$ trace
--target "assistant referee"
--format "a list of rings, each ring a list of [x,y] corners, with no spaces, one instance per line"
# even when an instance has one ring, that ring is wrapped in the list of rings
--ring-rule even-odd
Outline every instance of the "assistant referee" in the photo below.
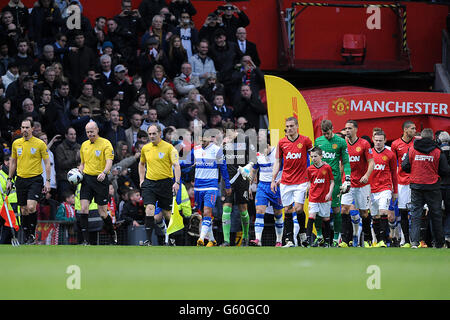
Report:
[[[169,143],[161,139],[161,127],[156,124],[151,124],[147,130],[150,142],[142,148],[139,166],[139,172],[140,184],[146,213],[145,222],[145,226],[147,237],[146,245],[151,245],[152,233],[155,226],[155,222],[154,215],[156,202],[158,201],[158,205],[162,210],[166,221],[169,221],[171,216],[173,195],[177,193],[180,187],[180,177],[181,173],[178,154],[177,150]],[[175,182],[172,180],[175,172]]]
[[[81,208],[79,216],[79,223],[81,228],[83,240],[83,245],[89,245],[88,218],[90,201],[94,198],[98,206],[98,211],[103,220],[105,230],[111,237],[111,244],[117,244],[117,235],[112,224],[112,220],[107,211],[108,202],[109,186],[107,175],[112,166],[114,155],[113,147],[110,141],[99,136],[99,129],[96,122],[90,121],[85,128],[88,139],[81,145],[80,152],[81,163],[80,170],[84,175],[81,186],[80,195],[80,202]]]
[[[26,119],[21,122],[21,131],[22,137],[14,141],[12,145],[12,153],[8,179],[6,187],[8,191],[12,189],[12,180],[17,168],[16,188],[17,198],[17,202],[21,209],[21,223],[24,233],[26,244],[34,244],[35,240],[35,231],[37,220],[36,207],[42,193],[46,193],[50,191],[50,179],[51,167],[46,144],[41,140],[32,135],[34,124],[33,120]],[[42,160],[44,161],[47,179],[44,186],[42,175],[43,171],[42,164]]]

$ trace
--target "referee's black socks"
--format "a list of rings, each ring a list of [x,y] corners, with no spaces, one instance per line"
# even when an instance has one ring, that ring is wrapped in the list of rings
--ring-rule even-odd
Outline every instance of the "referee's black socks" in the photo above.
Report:
[[[89,238],[88,223],[88,214],[79,214],[79,222],[82,235],[83,241],[88,242],[89,242]]]
[[[22,214],[24,215],[21,215],[21,226],[24,234],[25,242],[28,238],[30,233],[29,221],[29,217],[30,216]]]
[[[112,222],[111,216],[109,214],[104,218],[102,218],[104,223],[104,228],[105,230],[108,234],[113,235],[114,233],[114,228]]]
[[[151,244],[152,240],[152,236],[153,230],[155,227],[155,225],[154,216],[145,216],[145,228],[147,236],[147,239]]]
[[[35,235],[35,233],[37,222],[37,213],[36,211],[32,213],[31,212],[28,216],[29,222],[29,227],[30,235]]]

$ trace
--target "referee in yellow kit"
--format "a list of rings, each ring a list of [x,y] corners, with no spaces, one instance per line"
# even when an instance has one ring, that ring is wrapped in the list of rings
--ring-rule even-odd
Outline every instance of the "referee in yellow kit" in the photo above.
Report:
[[[17,202],[21,209],[21,225],[23,229],[26,244],[34,244],[35,240],[35,231],[37,220],[36,207],[41,194],[46,193],[50,191],[50,179],[51,167],[46,144],[41,140],[32,135],[34,124],[33,120],[26,119],[22,121],[21,126],[22,137],[14,141],[12,145],[11,163],[9,169],[9,175],[6,187],[8,191],[12,189],[12,180],[17,168],[16,188],[17,198]],[[42,160],[44,161],[47,180],[44,186],[42,175],[43,171],[42,164]]]
[[[79,222],[83,238],[83,245],[89,245],[88,218],[90,201],[94,198],[98,206],[98,211],[103,220],[105,230],[111,237],[111,244],[117,244],[117,235],[112,224],[112,220],[107,211],[109,187],[107,175],[112,166],[114,155],[113,147],[110,141],[99,136],[99,129],[96,122],[91,121],[85,126],[88,139],[81,145],[80,152],[81,163],[80,170],[84,175],[81,186],[80,195],[80,202],[81,208],[79,216]]]
[[[146,245],[151,245],[152,233],[155,226],[155,222],[154,215],[156,202],[158,201],[158,207],[160,207],[166,220],[169,221],[171,216],[173,195],[177,194],[180,187],[180,180],[181,172],[179,162],[178,151],[169,143],[161,139],[161,127],[156,124],[151,124],[147,130],[150,142],[142,148],[139,166],[139,174],[141,190],[144,203],[146,216],[145,219],[145,226],[147,237]],[[159,225],[161,229],[164,218]],[[175,173],[175,182],[173,179]]]

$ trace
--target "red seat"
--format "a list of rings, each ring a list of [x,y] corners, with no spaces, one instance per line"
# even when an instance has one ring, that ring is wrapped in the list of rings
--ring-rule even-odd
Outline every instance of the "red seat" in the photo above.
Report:
[[[355,64],[357,58],[361,64],[363,63],[365,58],[366,52],[366,38],[364,34],[345,34],[343,37],[343,46],[341,50],[341,54],[345,60],[345,64]]]

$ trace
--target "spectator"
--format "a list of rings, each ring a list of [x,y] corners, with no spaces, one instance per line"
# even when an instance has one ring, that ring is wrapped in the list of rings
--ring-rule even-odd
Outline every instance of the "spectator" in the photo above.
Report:
[[[116,149],[117,143],[120,141],[126,141],[126,138],[125,131],[119,122],[120,120],[119,116],[119,112],[116,110],[112,110],[110,113],[111,120],[107,123],[104,134],[104,137],[110,141],[114,149]]]
[[[182,97],[186,96],[189,92],[192,89],[200,87],[200,81],[198,77],[193,75],[192,73],[192,69],[191,64],[187,62],[182,64],[181,70],[181,74],[177,77],[174,80],[174,82],[175,88],[179,95]]]
[[[210,13],[207,17],[202,27],[199,31],[199,38],[208,40],[209,44],[215,43],[214,42],[214,37],[216,30],[224,28],[223,27],[222,18],[215,13]]]
[[[48,115],[56,110],[55,106],[52,101],[52,94],[50,89],[49,88],[45,88],[41,91],[40,102],[37,109],[42,120],[43,120],[44,128],[45,132],[47,132],[49,137],[52,138],[55,134],[54,128],[54,124],[50,121],[47,118]]]
[[[152,20],[154,16],[158,14],[163,7],[167,5],[165,0],[143,0],[140,4],[138,9],[141,16],[146,27],[147,28],[149,28],[152,24]]]
[[[34,65],[32,71],[34,73],[38,73],[39,71],[40,66],[43,64],[46,68],[50,66],[55,62],[58,60],[55,56],[54,52],[54,48],[52,45],[48,44],[43,47],[43,49],[42,53],[40,57]]]
[[[2,76],[6,74],[9,64],[10,63],[14,61],[12,57],[10,57],[9,47],[7,43],[3,41],[0,41],[0,76]]]
[[[199,88],[200,93],[201,93],[210,104],[214,103],[214,97],[219,94],[223,96],[225,100],[225,89],[223,85],[217,81],[216,74],[211,74],[213,75],[208,76],[203,86]]]
[[[128,115],[131,115],[135,113],[142,115],[146,112],[148,112],[149,106],[147,96],[145,92],[143,92],[138,96],[137,101],[133,102],[133,105],[129,108],[128,113]]]
[[[51,189],[50,192],[52,196],[53,199],[55,199],[57,195],[56,193],[57,191],[56,175],[55,164],[55,160],[53,152],[51,150],[55,142],[60,140],[61,136],[57,135],[52,138],[50,142],[48,141],[48,137],[46,133],[42,132],[36,136],[40,139],[47,145],[47,150],[49,157],[51,170],[50,173],[50,177],[46,177],[46,171],[44,170],[42,174],[43,180],[44,181],[48,181],[49,178],[50,180],[50,185]],[[42,159],[42,166],[45,167],[44,161]]]
[[[115,94],[114,99],[120,100],[120,112],[124,114],[128,114],[128,109],[131,104],[132,100],[132,89],[130,81],[127,74],[127,70],[124,66],[119,64],[115,66],[114,71],[114,76],[115,80],[113,83],[112,89]]]
[[[136,54],[137,34],[135,34],[131,31],[119,25],[115,19],[108,19],[107,24],[108,32],[105,40],[113,43],[115,51],[121,54],[121,55],[128,65],[129,66],[133,67],[133,64],[137,62],[135,60]],[[132,73],[134,75],[134,69]]]
[[[235,100],[239,94],[239,87],[243,84],[250,86],[252,93],[259,96],[259,92],[264,86],[264,76],[261,70],[255,65],[250,56],[245,55],[241,58],[241,62],[233,72],[232,77],[232,92],[238,93],[232,98]]]
[[[152,101],[157,98],[161,96],[162,91],[164,87],[169,86],[174,89],[174,85],[166,76],[164,67],[162,65],[156,64],[153,68],[151,80],[147,83],[147,90],[149,94],[149,96]]]
[[[30,20],[29,12],[28,8],[25,6],[21,0],[11,0],[2,10],[2,12],[8,11],[12,13],[13,18],[13,22],[20,31],[22,34],[26,34],[29,28],[29,18]]]
[[[54,53],[58,61],[62,62],[64,59],[64,55],[68,53],[70,51],[77,51],[78,49],[77,47],[73,46],[67,46],[68,39],[66,35],[62,33],[58,33],[56,36],[56,41],[53,43]]]
[[[121,216],[124,221],[125,219],[125,225],[130,225],[134,227],[138,227],[139,226],[144,225],[145,211],[142,198],[141,199],[140,191],[136,189],[128,191],[128,200],[125,202]]]
[[[80,31],[84,35],[85,39],[85,45],[91,49],[95,44],[95,40],[96,38],[93,33],[93,29],[91,25],[90,21],[87,17],[83,15],[82,6],[78,0],[72,0],[69,7],[67,11],[74,12],[75,10],[75,6],[79,6],[80,17],[79,15],[80,22],[80,26],[72,29],[70,27],[69,29],[71,16],[70,18],[67,14],[62,14],[63,19],[64,18],[62,27],[61,28],[61,33],[65,34],[68,38],[69,43],[73,43],[76,36]]]
[[[7,90],[8,86],[19,78],[19,71],[17,63],[16,64],[13,60],[11,63],[10,61],[7,67],[7,71],[6,74],[1,77],[5,92]]]
[[[27,66],[30,71],[32,67],[34,63],[34,62],[33,58],[28,54],[29,52],[29,45],[27,40],[25,39],[19,39],[17,42],[17,53],[14,59],[19,67],[23,65]]]
[[[172,0],[170,4],[169,5],[169,11],[173,13],[177,20],[182,19],[183,13],[186,13],[190,15],[188,16],[194,16],[197,12],[195,8],[192,4],[190,0]]]
[[[212,110],[211,106],[206,100],[199,92],[197,89],[192,89],[187,96],[187,97],[180,101],[180,108],[183,109],[186,104],[189,103],[193,103],[197,105],[198,109],[198,119],[200,119],[205,124],[209,123],[208,122],[207,118],[210,114]]]
[[[157,38],[159,42],[160,48],[166,50],[168,47],[167,41],[169,40],[173,33],[172,31],[168,29],[168,26],[164,26],[164,18],[159,15],[155,15],[152,19],[152,23],[151,25],[142,37],[141,42],[141,46],[144,51],[147,46],[147,40],[152,37]]]
[[[77,51],[71,51],[64,56],[64,70],[65,74],[69,79],[72,91],[76,94],[80,93],[79,92],[81,83],[87,75],[88,71],[94,69],[96,62],[96,58],[94,52],[89,47],[85,46],[85,39],[84,34],[80,31],[78,31],[75,36],[75,44],[78,49]]]
[[[55,219],[61,221],[65,221],[76,222],[75,209],[74,205],[75,203],[75,196],[74,192],[70,190],[67,190],[60,194],[62,195],[57,199],[61,199],[63,200],[59,207],[58,208],[55,217]]]
[[[236,6],[230,3],[229,3],[222,7],[224,8],[219,8],[217,11],[219,15],[221,15],[223,26],[224,31],[225,29],[226,35],[228,40],[232,42],[236,42],[236,32],[239,27],[244,27],[248,26],[250,22],[246,14],[242,11]]]
[[[145,31],[146,27],[144,22],[138,9],[132,9],[132,0],[122,0],[121,5],[122,10],[120,14],[115,16],[114,19],[118,24],[120,26],[125,29],[131,31],[134,35]],[[136,42],[134,44],[135,48],[137,48],[137,37],[135,38]]]
[[[232,109],[226,106],[225,101],[223,94],[219,94],[221,93],[215,95],[213,104],[212,109],[220,113],[221,119],[225,122],[230,122],[228,121],[234,122],[233,111]]]
[[[14,101],[18,96],[20,91],[22,87],[23,89],[23,84],[25,77],[29,76],[29,68],[25,66],[20,66],[19,69],[19,75],[18,79],[10,84],[5,92],[5,97],[11,98],[13,104],[13,108],[15,108]]]
[[[249,86],[244,84],[240,89],[240,95],[237,99],[234,105],[234,117],[244,116],[247,118],[249,127],[258,130],[261,128],[265,129],[267,126],[261,118],[263,116],[267,114],[267,111],[264,105],[259,98],[257,94],[253,94]]]
[[[440,188],[442,178],[450,174],[450,168],[445,155],[440,149],[434,140],[434,135],[432,129],[426,128],[421,131],[421,139],[415,139],[413,146],[408,151],[402,163],[402,168],[405,172],[410,173],[411,202],[412,206],[410,233],[412,248],[417,248],[419,244],[421,218],[424,205],[427,204],[433,232],[434,246],[440,249],[444,244],[444,239],[442,215],[442,196]]]
[[[130,151],[137,141],[137,137],[138,131],[139,131],[142,124],[142,115],[138,113],[133,113],[130,118],[130,122],[131,126],[127,129],[125,131],[126,141],[129,149]]]
[[[144,119],[140,128],[143,131],[147,132],[148,127],[153,124],[157,124],[161,127],[161,131],[163,131],[165,129],[165,125],[161,123],[158,119],[158,118],[157,110],[153,108],[150,109],[149,109],[147,114],[144,113],[144,115],[143,119]]]
[[[256,67],[259,67],[261,63],[257,49],[256,45],[252,42],[251,42],[246,39],[247,35],[246,29],[243,27],[239,27],[237,30],[236,34],[240,57],[242,57],[246,55],[250,56]]]
[[[43,81],[38,82],[36,86],[36,94],[39,98],[41,96],[44,89],[49,89],[52,94],[56,89],[58,87],[58,83],[56,81],[56,74],[55,70],[52,66],[48,66],[45,70],[43,75],[44,77]]]
[[[68,83],[67,82],[63,82],[59,84],[58,85],[54,95],[53,99],[55,106],[55,108],[59,108],[64,112],[65,112],[69,111],[70,107],[71,104],[74,103],[75,99],[70,95],[70,87]],[[54,122],[53,121],[54,119],[50,121]],[[62,134],[64,133],[63,131]]]
[[[95,109],[100,109],[100,100],[93,96],[93,83],[89,81],[84,83],[81,86],[81,94],[77,100],[77,101],[82,105],[88,106],[91,112]]]
[[[180,23],[177,27],[175,32],[181,39],[181,43],[187,54],[187,58],[186,61],[191,58],[194,52],[199,41],[198,32],[192,20],[190,15],[186,11],[181,13]]]
[[[105,16],[98,16],[95,21],[95,25],[93,29],[93,32],[96,33],[101,31],[103,32],[105,31],[106,23],[107,20]]]
[[[0,136],[8,141],[12,141],[12,134],[19,126],[18,117],[16,111],[12,109],[11,99],[3,97],[0,97]]]
[[[239,57],[237,44],[234,42],[228,42],[225,31],[222,29],[220,29],[215,32],[214,40],[214,44],[210,50],[210,55],[214,62],[218,75],[219,82],[223,83],[226,88],[231,82],[231,75],[235,66],[236,62]]]
[[[121,169],[125,169],[129,166],[127,165],[123,165],[125,164],[121,161],[128,158],[131,156],[131,148],[129,148],[127,142],[121,140],[120,142],[119,140],[115,149],[115,156],[114,163],[122,162],[119,165],[123,168]]]
[[[163,27],[165,29],[173,32],[178,24],[178,20],[169,10],[167,6],[163,6],[159,12],[159,15],[163,17],[164,18]]]
[[[166,126],[170,126],[175,123],[174,116],[178,113],[177,106],[178,102],[174,96],[174,91],[171,87],[167,86],[163,88],[161,97],[154,100],[153,102],[153,106],[157,111],[157,115],[159,120]]]
[[[161,65],[165,69],[169,66],[169,62],[167,56],[163,50],[161,49],[159,41],[154,37],[151,37],[146,40],[146,44],[145,48],[141,53],[139,59],[139,63],[141,72],[140,73],[142,77],[145,84],[148,84],[151,79],[150,76],[153,69],[155,65]]]
[[[175,119],[175,126],[178,130],[179,128],[188,129],[191,121],[197,120],[199,123],[200,121],[198,118],[198,107],[195,103],[191,102],[188,102],[184,107],[176,116]]]
[[[69,82],[67,78],[64,76],[63,71],[63,67],[61,63],[59,62],[57,62],[51,65],[54,69],[55,73],[55,83],[58,84],[64,82]]]
[[[101,67],[99,82],[99,87],[103,94],[106,99],[111,99],[117,94],[114,90],[114,80],[115,82],[114,73],[112,70],[112,58],[108,55],[102,55],[100,58],[100,69]]]
[[[53,44],[55,41],[60,28],[63,24],[61,13],[54,0],[38,0],[35,4],[31,14],[29,33],[29,37],[36,45],[39,53],[42,49],[45,44]]]
[[[38,112],[35,109],[33,100],[29,98],[25,98],[22,103],[22,119],[24,119],[27,117],[31,116],[34,122],[42,122],[41,120],[42,118]]]
[[[148,96],[148,92],[146,88],[143,84],[143,81],[141,76],[137,75],[133,77],[132,82],[132,101],[136,102],[141,94],[146,94],[144,95]]]
[[[189,63],[190,63],[192,67],[192,71],[193,75],[198,76],[200,80],[201,85],[204,85],[208,77],[216,75],[216,71],[214,63],[212,59],[208,57],[209,45],[207,40],[201,40],[197,47],[198,52],[189,59]]]
[[[175,34],[170,38],[170,42],[168,52],[168,63],[169,61],[168,77],[173,80],[179,73],[181,69],[182,64],[188,61],[188,55],[186,49],[183,47],[181,39],[179,35]]]
[[[222,117],[220,112],[216,110],[211,111],[211,115],[207,124],[207,128],[210,129],[222,129]]]

